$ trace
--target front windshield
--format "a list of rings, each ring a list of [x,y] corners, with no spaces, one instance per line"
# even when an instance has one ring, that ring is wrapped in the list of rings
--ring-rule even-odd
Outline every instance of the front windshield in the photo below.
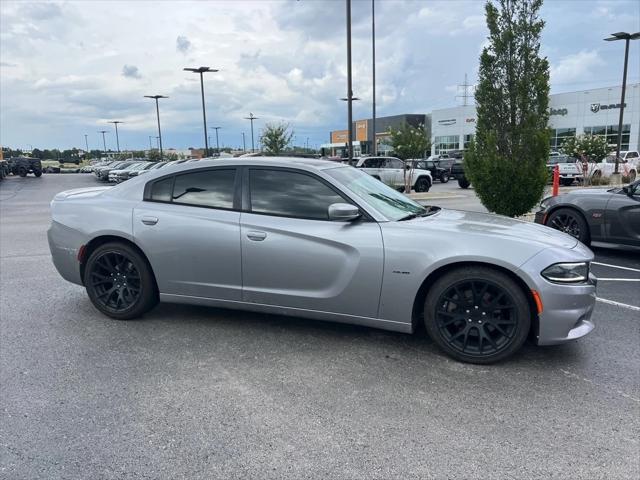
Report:
[[[395,221],[410,216],[426,214],[429,210],[397,191],[389,187],[383,183],[358,169],[349,167],[338,167],[325,170],[326,173],[338,181],[357,196],[373,207],[388,218]]]

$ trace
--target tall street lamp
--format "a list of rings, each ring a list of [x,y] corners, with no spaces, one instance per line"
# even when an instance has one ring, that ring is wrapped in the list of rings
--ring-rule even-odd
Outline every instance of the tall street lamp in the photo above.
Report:
[[[352,105],[353,101],[358,101],[361,99],[358,97],[354,97],[352,92],[350,92],[352,96],[339,99],[348,103],[348,119],[349,123],[348,130],[348,140],[346,144],[348,152],[348,156],[349,164],[352,165],[353,163],[353,130],[352,109]]]
[[[117,150],[119,154],[120,152],[119,141],[118,128],[118,124],[123,123],[125,123],[121,121],[110,121],[107,123],[111,123],[115,125],[116,138],[117,142]]]
[[[152,136],[148,136],[149,140],[150,150],[149,148],[150,152],[153,148],[152,145]]]
[[[163,156],[162,143],[161,132],[159,112],[159,107],[158,100],[160,99],[164,99],[169,98],[168,96],[158,95],[154,95],[150,96],[146,95],[143,97],[147,98],[154,99],[156,104],[157,117],[158,131],[159,146],[160,154],[160,160],[162,160]]]
[[[372,153],[374,156],[377,155],[376,128],[376,66],[375,43],[375,0],[371,0],[372,22],[372,128],[373,132]]]
[[[245,134],[243,131],[242,133],[242,139],[243,151],[246,152]]]
[[[206,120],[205,103],[204,94],[203,73],[207,73],[209,72],[214,73],[220,71],[209,67],[200,67],[198,68],[184,68],[183,71],[189,71],[194,73],[198,73],[200,76],[201,89],[202,103],[203,119],[204,125],[205,149],[205,157],[209,156],[209,152]]]
[[[102,133],[103,139],[103,150],[106,156],[106,146],[105,133],[109,133],[105,130],[102,130],[97,133]]]
[[[616,150],[616,154],[614,174],[616,177],[616,181],[619,174],[619,160],[622,137],[623,115],[624,111],[627,73],[629,46],[631,40],[636,40],[640,38],[640,31],[632,34],[624,32],[613,33],[611,37],[603,39],[606,41],[612,41],[625,40],[625,52],[623,76],[622,90],[621,94],[620,111],[618,129],[618,136]]]
[[[245,119],[250,120],[251,126],[251,136],[252,154],[255,150],[254,145],[254,135],[253,122],[259,118],[257,117],[255,117],[251,111],[249,117],[245,117]]]
[[[88,139],[88,135],[86,134],[84,134],[85,139],[86,151],[86,160],[90,159],[89,158],[89,154]]]
[[[352,116],[352,102],[353,98],[352,85],[351,33],[351,0],[346,0],[346,18],[347,26],[346,24],[347,42],[347,95],[346,99],[348,107],[348,142],[347,146],[348,150],[348,161],[351,166],[353,163],[353,142],[352,137],[353,133]]]
[[[216,146],[217,156],[220,156],[219,138],[218,134],[218,130],[222,128],[223,127],[217,126],[215,127],[210,127],[210,128],[215,130],[216,134]]]

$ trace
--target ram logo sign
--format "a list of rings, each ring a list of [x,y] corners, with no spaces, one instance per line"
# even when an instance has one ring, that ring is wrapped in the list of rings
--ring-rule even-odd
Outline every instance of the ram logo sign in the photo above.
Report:
[[[590,109],[593,113],[597,113],[601,110],[618,109],[622,108],[620,103],[616,104],[606,104],[594,103],[590,105]],[[626,102],[623,107],[626,108]]]
[[[597,113],[600,109],[600,104],[598,103],[595,103],[591,104],[590,108],[593,113]]]

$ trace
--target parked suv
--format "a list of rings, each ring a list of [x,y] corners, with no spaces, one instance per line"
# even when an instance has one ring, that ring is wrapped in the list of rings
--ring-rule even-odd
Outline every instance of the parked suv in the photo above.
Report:
[[[408,167],[406,163],[400,159],[393,157],[377,157],[366,157],[359,159],[356,167],[361,169],[370,175],[397,190],[404,190],[405,180],[405,173]],[[417,192],[428,192],[432,184],[432,178],[431,173],[427,170],[413,169],[412,188]]]
[[[418,159],[420,160],[411,160],[415,169],[428,170],[431,174],[432,179],[438,179],[441,183],[446,183],[449,181],[450,173],[450,164],[446,166],[442,165],[440,160]]]
[[[14,175],[18,175],[22,177],[26,177],[28,173],[33,173],[36,177],[40,177],[43,172],[41,163],[40,159],[36,158],[26,157],[13,157],[8,160],[9,168]]]
[[[640,168],[640,155],[638,151],[621,151],[619,158],[619,172],[628,177],[630,182],[634,182],[637,176],[638,171]],[[613,153],[604,158],[601,163],[597,163],[594,167],[593,176],[597,177],[601,176],[606,177],[610,176],[615,170],[616,155]]]

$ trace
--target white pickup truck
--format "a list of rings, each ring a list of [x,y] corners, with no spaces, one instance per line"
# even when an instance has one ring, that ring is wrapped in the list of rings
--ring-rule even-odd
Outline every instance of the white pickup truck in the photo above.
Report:
[[[573,157],[566,155],[552,155],[548,160],[547,167],[552,175],[555,165],[558,165],[559,169],[560,184],[564,186],[570,186],[576,181],[582,181],[584,172],[583,171],[583,165],[581,161]],[[587,168],[587,174],[591,175],[595,169],[595,163],[588,163]]]
[[[640,155],[638,151],[621,151],[619,159],[619,172],[623,175],[629,177],[629,181],[634,182],[640,169]],[[610,154],[601,162],[596,164],[592,175],[596,177],[609,177],[615,170],[615,154]]]

